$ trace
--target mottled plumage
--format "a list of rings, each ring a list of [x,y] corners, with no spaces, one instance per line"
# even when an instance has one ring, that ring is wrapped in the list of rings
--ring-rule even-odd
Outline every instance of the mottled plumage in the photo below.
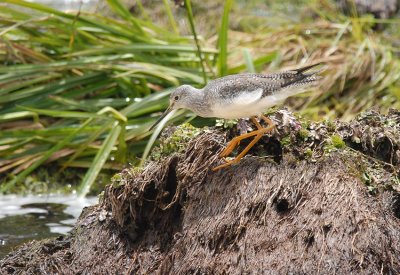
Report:
[[[203,89],[197,89],[189,85],[183,85],[177,88],[170,96],[170,106],[160,120],[170,111],[174,109],[184,108],[192,111],[202,117],[214,117],[230,119],[235,118],[243,118],[258,115],[262,113],[268,108],[280,103],[289,97],[304,91],[304,89],[315,83],[321,77],[314,75],[317,72],[303,73],[320,64],[316,64],[295,70],[268,74],[258,74],[250,73],[231,75],[210,81]]]
[[[262,114],[267,108],[275,105],[281,102],[290,96],[303,92],[305,88],[315,83],[320,78],[314,74],[318,72],[303,73],[311,68],[320,64],[316,64],[295,70],[278,73],[266,74],[240,74],[227,76],[211,81],[203,89],[197,89],[187,85],[180,86],[170,95],[170,106],[151,128],[151,129],[171,111],[175,109],[183,108],[188,109],[203,117],[234,118],[242,118],[249,117],[258,129],[234,138],[229,143],[219,156],[225,160],[225,163],[213,168],[213,172],[239,162],[261,137],[272,130],[274,126],[273,122]],[[240,143],[240,141],[249,138],[254,138],[232,161],[226,159]],[[268,126],[264,127],[255,119],[258,115]]]

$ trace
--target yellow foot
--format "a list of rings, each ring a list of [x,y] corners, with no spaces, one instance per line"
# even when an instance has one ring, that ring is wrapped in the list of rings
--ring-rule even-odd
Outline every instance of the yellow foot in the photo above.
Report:
[[[229,161],[224,158],[224,161],[226,161],[226,163],[220,165],[213,168],[212,167],[212,171],[214,171],[214,172],[226,167],[227,167],[240,161],[235,159],[230,161]]]
[[[255,118],[256,117],[251,117],[251,119],[258,129],[252,132],[238,136],[234,138],[229,142],[227,146],[219,155],[226,163],[213,168],[212,171],[216,171],[231,165],[239,162],[245,155],[258,141],[264,134],[271,131],[275,126],[272,121],[264,116],[260,117],[269,125],[267,128],[263,128],[260,124]],[[255,136],[253,140],[247,146],[237,157],[232,160],[226,160],[225,157],[232,153],[233,150],[237,147],[241,140],[248,138],[254,136]]]

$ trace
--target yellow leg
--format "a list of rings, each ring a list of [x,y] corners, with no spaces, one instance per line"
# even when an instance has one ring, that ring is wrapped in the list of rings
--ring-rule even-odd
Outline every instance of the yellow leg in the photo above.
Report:
[[[255,117],[252,117],[250,118],[251,120],[256,126],[258,130],[265,128],[264,127],[263,128],[259,122]]]
[[[263,128],[257,120],[252,116],[251,119],[258,129],[258,130],[233,138],[226,148],[221,152],[220,157],[224,157],[230,154],[234,149],[240,142],[242,140],[252,136],[255,136],[251,143],[247,145],[247,147],[235,158],[233,160],[227,161],[224,159],[227,162],[212,169],[214,171],[218,170],[239,162],[246,154],[259,140],[264,134],[272,130],[275,126],[271,120],[264,116],[260,117],[269,125],[267,128]]]
[[[264,115],[260,115],[260,118],[264,120],[268,125],[269,126],[271,127],[272,125],[274,128],[275,124],[272,122],[273,121]]]
[[[257,135],[256,131],[252,131],[254,132],[247,133],[236,137],[231,140],[226,147],[219,155],[219,157],[223,158],[227,156],[237,147],[241,140]],[[256,125],[259,130],[263,128],[255,118],[256,117],[251,117],[252,122]]]

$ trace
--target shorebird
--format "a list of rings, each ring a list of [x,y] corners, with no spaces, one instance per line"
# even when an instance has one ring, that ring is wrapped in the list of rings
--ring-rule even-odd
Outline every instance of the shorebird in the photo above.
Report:
[[[308,72],[311,68],[321,64],[319,63],[297,69],[269,74],[246,73],[231,75],[216,79],[211,81],[202,89],[197,89],[189,85],[183,85],[179,87],[171,93],[169,106],[150,129],[151,130],[169,113],[173,110],[182,108],[187,109],[202,117],[211,117],[229,119],[250,118],[257,128],[256,130],[233,138],[219,156],[225,160],[225,163],[214,168],[211,170],[215,171],[239,162],[246,154],[258,141],[263,135],[273,130],[275,126],[273,122],[262,113],[268,108],[274,106],[282,102],[289,97],[303,92],[309,87],[315,84],[321,78],[315,74],[320,71]],[[230,160],[226,159],[239,144],[241,140],[246,139],[254,136],[252,141],[234,159]],[[256,118],[257,116],[265,122],[268,126],[264,128]]]

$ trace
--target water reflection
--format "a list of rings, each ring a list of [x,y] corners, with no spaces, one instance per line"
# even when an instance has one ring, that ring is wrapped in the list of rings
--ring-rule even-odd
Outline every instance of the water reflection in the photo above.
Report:
[[[97,203],[97,197],[87,198],[79,198],[75,196],[54,195],[46,196],[33,196],[21,197],[14,195],[0,196],[0,259],[2,258],[14,248],[21,244],[31,240],[35,240],[57,236],[61,234],[66,234],[72,227],[80,214],[83,207]]]

